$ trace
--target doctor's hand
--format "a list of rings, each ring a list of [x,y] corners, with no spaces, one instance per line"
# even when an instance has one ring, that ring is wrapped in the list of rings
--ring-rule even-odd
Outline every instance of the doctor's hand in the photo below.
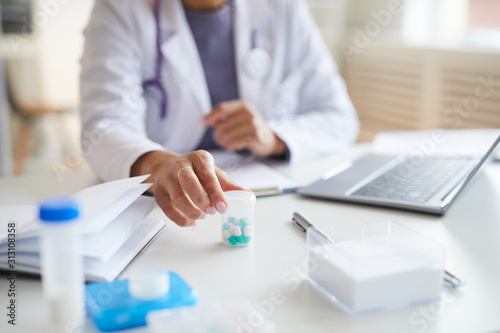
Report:
[[[284,154],[286,150],[286,146],[282,140],[271,130],[265,121],[252,105],[240,100],[235,100],[221,103],[214,108],[211,113],[205,116],[203,120],[204,125],[214,127],[213,137],[215,142],[228,151],[236,151],[246,148],[252,151],[256,155],[261,157],[276,156]]]
[[[131,176],[152,173],[148,181],[152,180],[154,184],[152,188],[156,202],[166,215],[179,226],[183,227],[196,225],[195,221],[205,218],[205,214],[214,215],[218,212],[223,214],[227,208],[227,202],[223,192],[233,190],[246,190],[233,182],[226,173],[215,166],[213,156],[206,151],[200,150],[183,155],[162,151],[155,151],[144,154],[134,163],[131,169]]]

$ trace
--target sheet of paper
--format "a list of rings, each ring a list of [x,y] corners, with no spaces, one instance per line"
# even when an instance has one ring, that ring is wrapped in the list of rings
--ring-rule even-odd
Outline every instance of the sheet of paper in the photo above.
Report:
[[[251,190],[255,191],[268,188],[279,188],[283,190],[296,189],[304,185],[296,181],[251,157],[248,158],[232,153],[217,151],[215,152],[211,152],[218,167],[227,172],[230,177],[237,183],[242,186]]]
[[[149,175],[141,176],[129,178],[103,183],[83,189],[72,196],[74,198],[78,201],[82,209],[81,216],[85,217],[94,216],[108,207],[118,199],[137,185],[141,183],[149,177]]]
[[[82,233],[96,233],[101,231],[129,206],[149,188],[152,184],[138,184],[125,193],[120,197],[94,216],[90,216],[84,219],[82,226]]]
[[[500,134],[500,129],[469,129],[447,130],[435,129],[437,130],[413,131],[397,131],[381,132],[377,134],[373,141],[372,152],[385,155],[416,154],[428,156],[470,156],[475,157],[482,156],[490,147],[494,141]]]
[[[156,205],[154,198],[141,196],[135,201],[109,224],[105,229],[97,233],[91,233],[84,235],[83,243],[84,253],[85,257],[91,257],[104,262],[108,261],[116,252],[139,227],[142,221],[153,209]]]
[[[140,184],[149,176],[140,176],[96,185],[85,189],[72,196],[79,202],[81,209],[82,229],[82,233],[96,233],[103,229],[117,216],[151,186],[151,184]],[[24,239],[37,237],[40,226],[38,219],[34,219],[19,229],[18,235],[18,239]]]
[[[104,263],[100,261],[89,258],[85,263],[85,270],[87,279],[91,281],[110,281],[116,278],[134,259],[138,255],[144,250],[146,245],[152,241],[159,232],[163,229],[165,225],[163,221],[147,218],[141,223],[139,228],[132,235],[108,261]]]
[[[152,210],[156,206],[154,198],[141,196],[128,207],[105,228],[97,233],[92,233],[84,234],[82,244],[83,256],[90,258],[95,258],[101,261],[106,262],[123,244],[139,226],[141,222]],[[20,253],[35,253],[39,251],[39,237],[30,237],[32,238],[21,239],[16,242],[16,250]],[[7,242],[0,245],[0,256],[7,256]]]
[[[92,258],[84,258],[84,265],[85,277],[87,281],[95,282],[100,281],[110,281],[116,278],[123,270],[165,226],[164,222],[147,218],[141,222],[139,227],[107,262],[102,262]],[[36,274],[40,274],[40,270],[39,265],[40,261],[38,253],[20,253],[17,255],[16,270],[19,272],[31,273]],[[7,260],[0,256],[0,268],[7,268]]]
[[[164,226],[164,222],[145,218],[155,206],[154,199],[149,197],[140,197],[152,184],[140,184],[149,176],[141,176],[98,185],[83,190],[73,196],[79,201],[82,211],[82,218],[81,223],[83,231],[85,274],[89,281],[113,280],[157,234]],[[7,224],[11,221],[16,221],[16,269],[21,272],[39,273],[39,256],[37,235],[39,231],[38,206],[0,206],[0,226],[4,226],[0,232],[0,254],[6,252],[7,246]],[[0,268],[8,268],[6,255],[0,255]]]

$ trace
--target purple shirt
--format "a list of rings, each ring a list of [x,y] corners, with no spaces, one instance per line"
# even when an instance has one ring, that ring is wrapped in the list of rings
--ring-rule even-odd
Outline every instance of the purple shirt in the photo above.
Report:
[[[184,7],[186,17],[192,32],[200,57],[203,66],[211,101],[213,107],[224,101],[239,99],[237,80],[233,34],[234,10],[232,1],[230,0],[218,10],[209,12],[200,12]],[[211,149],[220,147],[214,141],[212,137],[212,128],[208,128],[198,146],[198,149]]]

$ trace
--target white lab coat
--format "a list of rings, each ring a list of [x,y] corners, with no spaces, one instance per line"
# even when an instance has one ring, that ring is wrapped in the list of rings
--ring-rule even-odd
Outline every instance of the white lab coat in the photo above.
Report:
[[[164,120],[160,119],[160,96],[155,92],[143,92],[142,82],[154,76],[157,53],[155,21],[151,7],[145,0],[96,0],[89,24],[85,31],[86,42],[82,63],[81,82],[82,148],[93,169],[103,180],[112,180],[129,176],[131,165],[144,153],[155,150],[165,150],[183,153],[196,149],[205,131],[199,121],[212,110],[206,81],[196,45],[185,17],[181,0],[161,0],[161,23],[164,39],[161,49],[165,59],[163,82],[168,94],[168,114]],[[343,146],[355,140],[358,133],[358,121],[355,110],[346,91],[345,83],[340,76],[303,0],[235,0],[235,51],[238,86],[241,99],[254,105],[277,135],[285,142],[290,152],[291,162],[307,159]],[[243,59],[251,47],[252,29],[257,29],[257,46],[266,49],[272,57],[272,70],[262,81],[248,78],[243,69]]]

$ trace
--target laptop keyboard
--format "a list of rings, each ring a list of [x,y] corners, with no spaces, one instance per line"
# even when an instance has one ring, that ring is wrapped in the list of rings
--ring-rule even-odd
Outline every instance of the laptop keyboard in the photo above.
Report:
[[[399,164],[360,188],[350,195],[384,198],[396,200],[419,202],[423,203],[427,201],[459,172],[463,171],[471,160],[461,159],[428,158],[416,165],[408,160]]]

